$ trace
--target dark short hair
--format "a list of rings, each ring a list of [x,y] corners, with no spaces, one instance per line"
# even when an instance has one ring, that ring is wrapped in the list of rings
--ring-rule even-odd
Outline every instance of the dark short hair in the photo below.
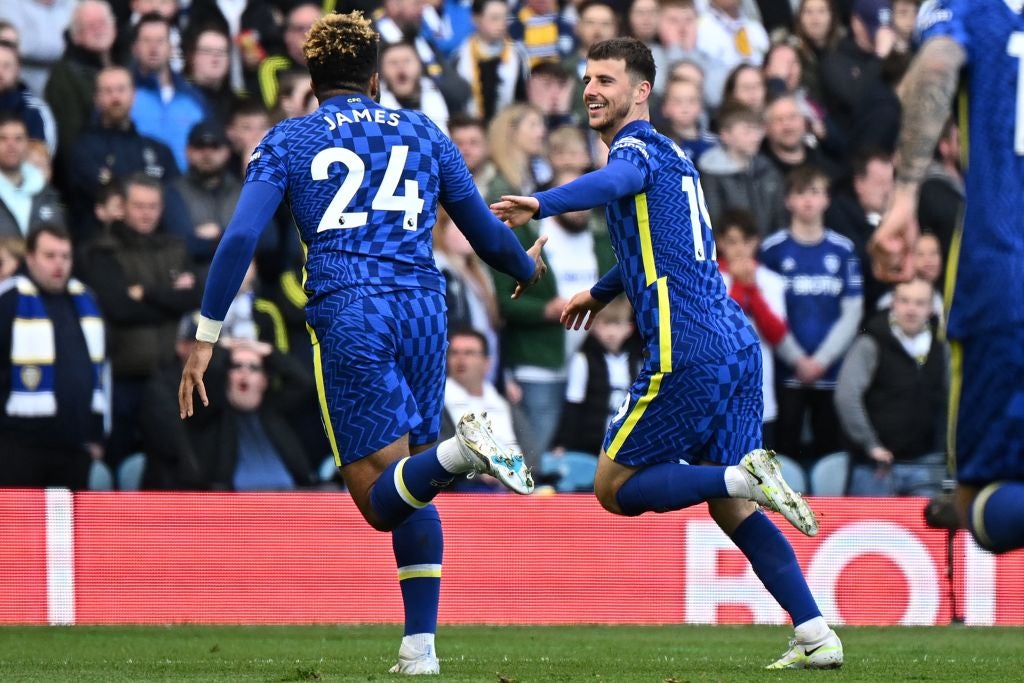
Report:
[[[718,126],[720,131],[724,130],[737,123],[747,123],[753,125],[764,125],[763,116],[758,112],[744,105],[736,103],[732,103],[726,105],[721,108],[718,114]]]
[[[27,132],[28,128],[26,122],[20,115],[20,114],[13,110],[0,110],[0,126],[2,126],[14,123],[20,124]]]
[[[140,17],[132,32],[132,45],[137,41],[143,27],[148,24],[161,24],[167,28],[170,33],[171,25],[167,19],[157,12],[148,12]]]
[[[41,222],[31,227],[26,237],[25,244],[27,253],[34,253],[38,245],[39,238],[43,234],[48,234],[57,239],[64,241],[71,242],[72,238],[70,233],[65,227],[55,223],[47,222]]]
[[[822,179],[828,188],[830,180],[828,174],[821,167],[814,164],[804,164],[795,168],[787,174],[785,181],[785,194],[797,193],[805,191],[814,182]]]
[[[303,50],[315,91],[348,90],[364,92],[377,69],[379,55],[380,37],[370,21],[359,10],[344,14],[329,14],[316,21],[310,31],[303,46]]]
[[[156,190],[163,196],[163,185],[159,180],[148,175],[143,172],[136,172],[128,176],[122,180],[122,187],[125,194],[127,196],[129,189],[134,186],[144,187]]]
[[[477,16],[481,15],[488,4],[492,2],[499,2],[508,6],[508,0],[473,0],[471,7],[471,11],[472,15]]]
[[[553,78],[563,83],[567,82],[573,77],[570,73],[561,63],[552,61],[542,61],[532,67],[530,74],[530,78],[534,78],[540,76],[545,76]]]
[[[867,173],[867,169],[872,161],[880,161],[884,163],[892,163],[893,159],[891,154],[880,148],[865,148],[856,153],[851,160],[851,166],[854,178],[863,178]]]
[[[469,128],[477,128],[486,135],[486,126],[482,119],[473,116],[463,112],[457,112],[452,114],[448,121],[447,126],[450,133],[460,129]]]
[[[587,60],[624,60],[626,70],[631,76],[654,83],[656,75],[656,67],[651,51],[643,42],[631,37],[619,37],[595,43],[590,49],[587,56]]]
[[[715,223],[715,230],[722,234],[733,228],[738,229],[745,238],[750,239],[757,238],[760,234],[755,217],[749,210],[733,208],[723,211],[719,218]]]
[[[450,331],[448,338],[450,342],[457,337],[471,337],[477,339],[481,344],[484,355],[488,356],[490,352],[489,343],[485,335],[472,327],[464,326],[460,326]]]

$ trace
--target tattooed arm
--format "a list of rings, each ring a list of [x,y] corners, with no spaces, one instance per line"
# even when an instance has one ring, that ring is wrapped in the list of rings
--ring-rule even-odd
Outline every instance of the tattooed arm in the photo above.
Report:
[[[949,113],[961,66],[966,62],[966,50],[950,38],[941,36],[927,41],[909,69],[900,88],[903,113],[898,153],[897,180],[891,207],[872,238],[870,248],[876,277],[884,281],[906,280],[912,275],[910,253],[917,236],[916,214],[918,191]]]

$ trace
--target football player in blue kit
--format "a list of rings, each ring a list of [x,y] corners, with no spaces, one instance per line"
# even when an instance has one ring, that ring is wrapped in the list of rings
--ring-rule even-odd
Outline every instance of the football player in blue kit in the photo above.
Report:
[[[385,109],[377,103],[379,37],[368,20],[355,13],[327,15],[311,28],[303,48],[320,109],[307,116],[285,120],[273,127],[254,150],[237,208],[212,261],[195,348],[184,369],[178,397],[182,419],[193,413],[193,390],[208,404],[203,379],[226,312],[251,259],[260,233],[283,199],[294,216],[306,254],[303,283],[308,299],[306,314],[313,347],[315,375],[323,423],[338,464],[357,508],[374,529],[391,532],[405,612],[405,633],[393,673],[438,674],[440,665],[434,648],[443,547],[441,523],[431,499],[462,473],[487,472],[518,493],[529,494],[535,485],[522,457],[495,441],[484,415],[466,414],[458,423],[455,437],[436,445],[443,402],[447,339],[444,279],[434,264],[430,237],[440,202],[484,261],[517,280],[516,296],[547,270],[540,256],[543,238],[525,251],[511,231],[488,211],[457,148],[427,117],[418,111]]]

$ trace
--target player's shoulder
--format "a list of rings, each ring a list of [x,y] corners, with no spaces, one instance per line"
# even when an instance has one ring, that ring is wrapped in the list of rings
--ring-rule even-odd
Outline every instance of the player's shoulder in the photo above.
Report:
[[[826,243],[833,246],[852,253],[855,251],[854,243],[848,238],[828,228],[825,233],[825,239]]]

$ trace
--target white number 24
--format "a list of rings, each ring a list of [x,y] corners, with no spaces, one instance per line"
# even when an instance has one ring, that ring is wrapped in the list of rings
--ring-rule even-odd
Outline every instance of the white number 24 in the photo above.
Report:
[[[362,158],[350,150],[343,148],[327,148],[316,154],[311,163],[311,176],[313,180],[327,180],[331,164],[340,163],[346,167],[347,173],[320,221],[317,232],[333,229],[344,229],[360,227],[367,223],[368,212],[346,212],[349,204],[362,184],[366,168]],[[408,146],[400,145],[392,148],[383,180],[375,193],[371,203],[371,209],[377,211],[398,211],[404,213],[402,224],[405,230],[415,230],[418,225],[418,216],[423,210],[424,200],[419,196],[418,181],[406,179],[404,183],[404,196],[395,195],[409,152]]]

